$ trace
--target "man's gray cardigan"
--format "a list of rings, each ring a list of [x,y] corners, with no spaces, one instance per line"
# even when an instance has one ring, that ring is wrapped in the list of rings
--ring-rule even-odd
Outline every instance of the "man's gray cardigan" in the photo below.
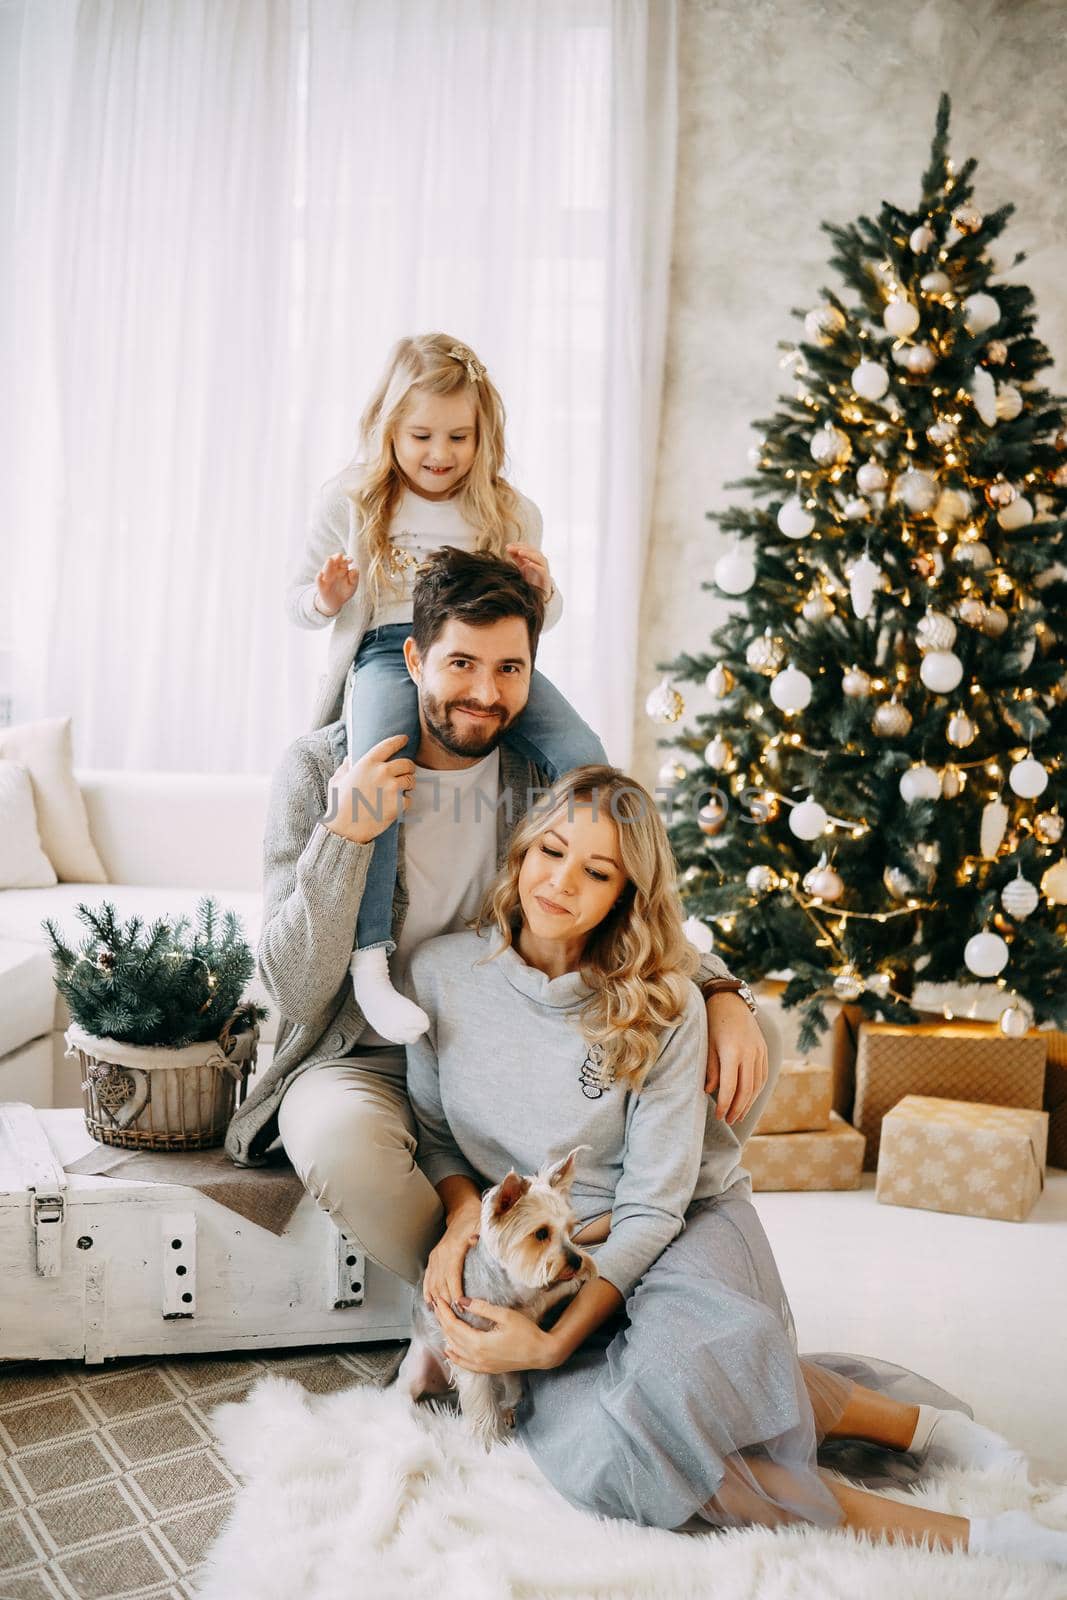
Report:
[[[280,1014],[273,1060],[231,1120],[225,1150],[237,1165],[262,1163],[278,1132],[278,1110],[287,1088],[304,1071],[353,1052],[367,1024],[353,996],[349,970],[358,912],[374,845],[343,840],[320,823],[327,809],[328,783],[346,755],[344,726],[340,721],[297,739],[286,752],[273,779],[264,840],[264,906],[258,957],[262,979]],[[497,813],[497,862],[502,866],[512,829],[547,784],[546,775],[503,743],[500,747],[500,806]],[[392,938],[398,940],[408,906],[404,852],[399,850]],[[727,967],[714,955],[703,956],[698,981],[727,974]]]

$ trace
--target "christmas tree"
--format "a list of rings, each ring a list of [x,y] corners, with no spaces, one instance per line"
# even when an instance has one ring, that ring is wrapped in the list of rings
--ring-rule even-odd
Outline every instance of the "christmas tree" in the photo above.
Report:
[[[1034,298],[1027,287],[999,280],[990,251],[1014,209],[1008,204],[983,217],[973,202],[973,159],[956,171],[948,155],[949,100],[943,96],[919,205],[911,212],[889,203],[848,227],[824,224],[844,288],[804,314],[802,340],[782,347],[796,388],[758,428],[752,475],[726,487],[747,491],[746,502],[709,516],[734,538],[706,588],[745,598],[702,656],[683,655],[663,668],[676,680],[707,683],[712,708],[663,744],[696,758],[696,766],[672,756],[661,769],[684,899],[734,969],[751,979],[789,969],[784,1004],[803,1007],[802,1047],[811,1046],[824,1024],[823,1003],[833,995],[895,1021],[913,1020],[915,984],[996,982],[1004,992],[1000,1027],[1013,1034],[1036,1022],[1067,1023],[1067,859],[1063,852],[1067,677],[1067,583],[1064,572],[1067,452],[1063,404],[1036,377],[1052,358],[1035,333]],[[685,702],[667,678],[647,703],[655,721],[680,723]]]

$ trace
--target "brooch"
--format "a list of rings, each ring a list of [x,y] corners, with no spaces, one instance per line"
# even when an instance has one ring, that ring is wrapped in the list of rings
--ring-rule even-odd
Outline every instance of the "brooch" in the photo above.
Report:
[[[583,1095],[591,1099],[599,1099],[614,1082],[614,1071],[603,1064],[603,1046],[595,1044],[589,1048],[580,1070],[580,1079]]]

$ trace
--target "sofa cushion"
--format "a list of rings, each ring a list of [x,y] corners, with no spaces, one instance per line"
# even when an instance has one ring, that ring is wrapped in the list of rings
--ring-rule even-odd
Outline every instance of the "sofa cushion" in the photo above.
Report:
[[[134,885],[61,883],[49,889],[0,891],[0,937],[38,944],[52,973],[48,939],[40,923],[46,918],[54,920],[65,936],[77,946],[87,932],[74,912],[79,901],[95,906],[109,899],[122,920],[138,914],[148,923],[164,915],[172,918],[185,914],[193,916],[199,899],[211,890]],[[222,909],[233,909],[241,920],[246,937],[254,952],[258,944],[261,915],[261,895],[248,891],[227,890],[214,895]],[[276,1008],[266,994],[257,972],[249,985],[248,997],[270,1008],[271,1014],[262,1026],[262,1038],[273,1041],[277,1025]],[[69,1024],[69,1012],[60,994],[53,990],[54,1028],[63,1032]]]
[[[16,725],[0,731],[0,758],[14,761],[27,768],[33,787],[37,823],[43,848],[61,881],[99,884],[107,881],[105,872],[91,838],[84,800],[74,776],[70,718],[57,718]]]
[[[57,883],[57,876],[49,860],[42,850],[37,823],[32,784],[27,770],[16,763],[0,758],[0,888],[15,887],[48,887]]]
[[[56,994],[53,985],[51,960],[43,944],[0,937],[0,1058],[28,1043],[52,1032]]]

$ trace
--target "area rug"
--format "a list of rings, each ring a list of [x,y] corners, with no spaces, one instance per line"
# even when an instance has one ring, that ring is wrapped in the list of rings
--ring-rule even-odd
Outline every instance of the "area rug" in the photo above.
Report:
[[[485,1454],[456,1414],[428,1406],[414,1408],[394,1390],[357,1389],[323,1397],[310,1396],[296,1383],[274,1376],[261,1380],[243,1403],[220,1406],[211,1422],[229,1467],[246,1482],[228,1524],[206,1559],[197,1600],[406,1600],[413,1595],[448,1600],[818,1600],[1067,1600],[1067,1573],[970,1556],[878,1545],[849,1536],[802,1529],[680,1535],[595,1518],[570,1508],[549,1486],[519,1444],[506,1443]],[[951,1473],[930,1482],[914,1498],[938,1510],[981,1514],[1030,1504],[1050,1525],[1067,1527],[1067,1488],[1030,1489],[1005,1475]]]

